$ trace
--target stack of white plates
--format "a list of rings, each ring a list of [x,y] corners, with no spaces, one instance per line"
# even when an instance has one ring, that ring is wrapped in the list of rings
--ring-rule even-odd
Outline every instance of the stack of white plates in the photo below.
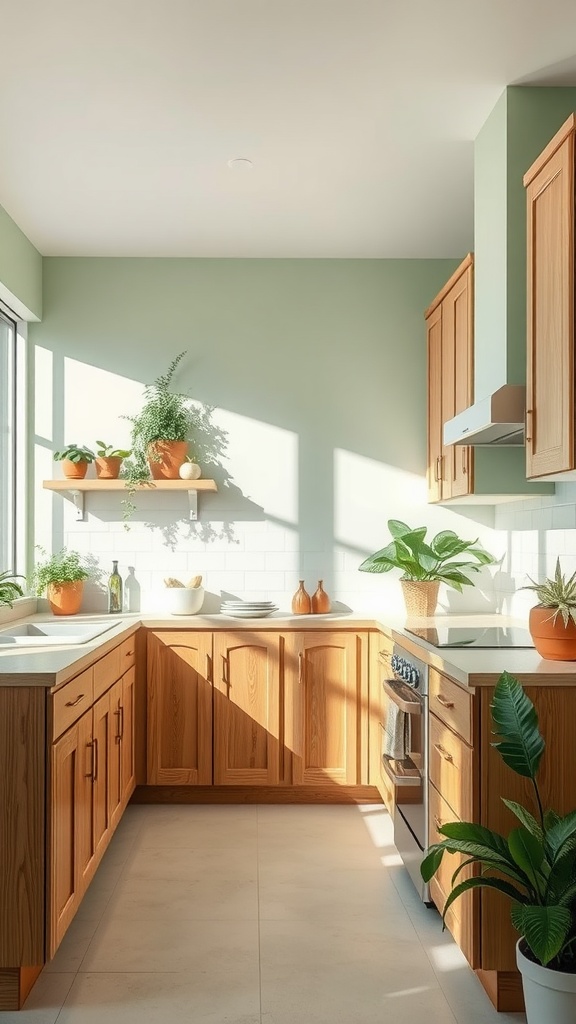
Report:
[[[222,614],[234,617],[245,618],[258,618],[268,616],[279,608],[271,601],[254,601],[232,600],[227,600],[222,602],[221,609]]]

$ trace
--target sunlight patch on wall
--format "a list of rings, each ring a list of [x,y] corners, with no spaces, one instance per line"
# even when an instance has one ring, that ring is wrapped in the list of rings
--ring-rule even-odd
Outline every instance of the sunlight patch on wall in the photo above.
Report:
[[[233,469],[233,483],[240,487],[244,495],[262,507],[267,515],[287,523],[298,523],[298,435],[291,431],[219,408],[214,416],[220,426],[228,432],[228,447],[225,459]]]
[[[62,444],[68,444],[73,442],[93,448],[98,439],[119,448],[130,446],[130,422],[120,417],[127,414],[134,414],[141,408],[143,397],[142,383],[70,358],[64,358],[64,369],[63,393],[66,397]]]

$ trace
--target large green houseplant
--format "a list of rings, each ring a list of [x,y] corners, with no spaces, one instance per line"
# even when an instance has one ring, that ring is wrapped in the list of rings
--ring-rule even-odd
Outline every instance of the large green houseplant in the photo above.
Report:
[[[15,581],[23,577],[16,575],[9,571],[5,571],[0,574],[0,606],[4,606],[13,607],[13,602],[19,597],[24,597],[24,592],[22,586]]]
[[[536,776],[546,744],[539,730],[536,710],[517,679],[504,672],[496,684],[491,710],[498,741],[494,744],[508,768],[530,781],[534,796],[534,807],[531,811],[515,801],[501,798],[520,824],[506,837],[476,823],[456,821],[445,823],[438,830],[446,839],[431,847],[420,868],[425,882],[431,879],[446,853],[463,854],[464,860],[452,877],[452,889],[443,908],[443,921],[451,904],[468,890],[484,887],[497,890],[511,900],[511,919],[521,938],[517,947],[518,965],[522,975],[529,1024],[572,1024],[576,1019],[576,810],[560,817],[554,810],[544,808]],[[473,865],[480,871],[463,880],[459,879],[460,872]],[[567,1010],[559,1008],[567,995]],[[545,993],[554,990],[554,999]]]
[[[360,572],[385,573],[395,568],[402,571],[401,577],[408,613],[418,615],[432,615],[436,607],[439,587],[441,582],[461,592],[463,587],[473,585],[473,581],[467,574],[479,572],[483,566],[493,564],[495,560],[477,541],[463,541],[452,530],[444,530],[435,535],[430,543],[426,543],[427,527],[412,528],[401,521],[390,519],[387,523],[392,539],[388,545],[366,558],[359,567]]]

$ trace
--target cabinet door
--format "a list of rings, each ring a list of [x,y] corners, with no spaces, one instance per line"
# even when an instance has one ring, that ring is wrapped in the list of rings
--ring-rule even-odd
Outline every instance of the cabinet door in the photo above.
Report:
[[[245,632],[236,634],[214,634],[214,783],[220,785],[277,785],[280,780],[280,755],[283,727],[282,704],[282,690],[283,638],[274,634]]]
[[[361,766],[366,744],[360,736],[361,704],[367,701],[366,635],[342,632],[310,633],[293,634],[287,646],[286,684],[293,690],[289,702],[293,725],[293,781],[295,785],[331,786],[335,784],[354,785],[361,783]]]
[[[49,957],[53,956],[79,905],[86,887],[85,875],[92,856],[92,734],[91,729],[92,715],[91,710],[84,715],[53,745],[51,753],[50,834],[50,896]]]
[[[123,810],[130,798],[135,788],[135,731],[134,727],[135,687],[135,668],[131,668],[122,678],[121,683],[120,724],[120,779],[121,809]]]
[[[527,478],[533,478],[574,469],[574,136],[570,135],[529,184],[527,190],[527,257],[528,261],[527,344],[527,394],[526,439]]]
[[[119,818],[120,763],[118,733],[118,720],[117,711],[120,688],[117,682],[93,706],[93,841],[94,871],[107,846],[113,830],[113,818]]]
[[[192,631],[148,633],[147,684],[147,780],[149,784],[172,785],[208,785],[212,783],[212,694],[211,671],[212,634]]]
[[[470,264],[450,289],[442,304],[442,424],[465,409],[473,402],[473,272]],[[473,451],[470,446],[459,445],[443,447],[443,497],[448,498],[466,495],[472,492],[472,466]]]
[[[428,448],[427,467],[428,497],[429,502],[439,501],[442,496],[441,462],[442,454],[442,307],[440,303],[427,319],[428,397]]]

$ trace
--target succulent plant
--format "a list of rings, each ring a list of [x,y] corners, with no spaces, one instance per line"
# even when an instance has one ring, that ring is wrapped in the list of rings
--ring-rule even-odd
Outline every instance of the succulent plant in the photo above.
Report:
[[[576,625],[576,572],[567,580],[560,567],[560,559],[558,558],[556,564],[554,579],[547,578],[541,583],[536,583],[530,576],[531,584],[521,588],[534,591],[537,596],[539,605],[545,608],[555,609],[550,617],[554,623],[561,614],[565,628],[571,619]]]

